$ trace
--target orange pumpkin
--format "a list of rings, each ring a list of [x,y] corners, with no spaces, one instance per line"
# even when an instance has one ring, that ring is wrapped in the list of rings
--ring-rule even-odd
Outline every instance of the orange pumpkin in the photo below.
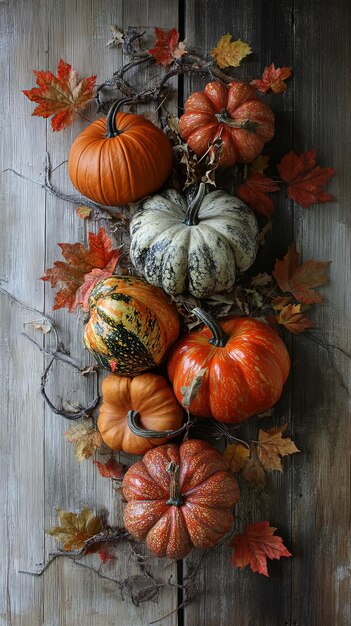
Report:
[[[119,206],[136,201],[160,188],[169,176],[172,166],[173,155],[171,145],[165,134],[153,124],[140,115],[116,112],[122,101],[117,101],[112,106],[106,118],[98,119],[81,132],[72,144],[68,162],[68,172],[73,185],[85,196],[100,204],[108,206]]]
[[[124,514],[124,523],[127,530],[139,540],[145,541],[150,552],[156,556],[177,559],[183,558],[194,548],[209,548],[218,543],[226,533],[231,530],[233,523],[233,507],[238,502],[240,494],[236,479],[229,472],[223,455],[209,444],[200,440],[187,440],[180,445],[168,444],[149,451],[140,462],[133,465],[124,476],[123,485],[123,493],[127,503]]]
[[[180,428],[183,416],[183,409],[178,403],[170,386],[164,377],[152,374],[144,374],[131,378],[111,374],[103,380],[102,387],[103,402],[101,406],[98,421],[98,428],[105,443],[113,450],[120,450],[133,454],[143,454],[155,446],[165,443],[171,432],[173,436],[179,432],[173,430]]]
[[[182,402],[181,388],[190,384],[192,380],[202,368],[206,370],[199,391],[189,407],[194,416],[213,417],[219,421],[233,423],[243,421],[256,413],[260,413],[272,407],[279,399],[290,368],[290,358],[285,345],[276,332],[266,324],[252,318],[228,317],[218,322],[200,308],[194,308],[193,313],[206,324],[199,330],[194,330],[177,342],[168,359],[168,372],[177,399]]]
[[[254,160],[261,152],[265,143],[271,140],[274,134],[274,115],[269,106],[264,103],[258,98],[257,92],[249,83],[232,81],[229,86],[217,82],[211,82],[207,84],[203,92],[194,92],[185,103],[185,112],[180,119],[180,131],[182,136],[198,156],[202,157],[208,150],[209,144],[219,137],[223,140],[223,146],[220,158],[220,166],[225,169],[237,163],[248,163]]]

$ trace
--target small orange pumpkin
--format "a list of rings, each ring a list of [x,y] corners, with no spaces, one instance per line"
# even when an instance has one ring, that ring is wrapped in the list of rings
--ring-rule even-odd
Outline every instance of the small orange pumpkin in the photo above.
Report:
[[[98,418],[98,428],[105,443],[112,449],[116,451],[120,450],[133,454],[143,454],[155,446],[165,443],[169,437],[178,434],[181,425],[183,416],[183,409],[178,403],[170,386],[163,376],[152,374],[144,374],[131,378],[111,374],[104,379],[102,386],[103,401]]]
[[[72,144],[68,161],[68,172],[73,185],[85,196],[100,204],[108,206],[119,206],[134,202],[159,189],[167,179],[172,167],[173,154],[171,144],[164,133],[141,115],[117,112],[118,108],[124,99],[113,104],[106,118],[99,119],[91,124],[81,132]]]

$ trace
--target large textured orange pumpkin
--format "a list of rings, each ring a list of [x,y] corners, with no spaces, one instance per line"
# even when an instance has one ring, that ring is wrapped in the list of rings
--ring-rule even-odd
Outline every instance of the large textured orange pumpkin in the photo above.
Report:
[[[199,330],[195,330],[177,342],[169,357],[168,372],[177,400],[182,401],[181,387],[189,385],[201,368],[206,369],[199,391],[190,406],[190,411],[195,415],[205,417],[213,417],[219,421],[232,423],[239,422],[255,414],[271,408],[279,399],[290,368],[290,360],[288,352],[283,342],[275,331],[264,323],[251,318],[229,317],[225,318],[219,323],[201,309],[195,308],[193,311],[206,325]]]
[[[119,206],[133,202],[159,189],[166,180],[171,171],[173,155],[171,145],[165,134],[149,121],[140,115],[116,112],[119,102],[115,102],[106,118],[98,119],[81,132],[72,144],[68,162],[68,173],[73,184],[82,194],[100,204],[110,206]]]
[[[117,374],[132,376],[160,365],[179,333],[179,321],[177,311],[161,289],[151,286],[143,278],[128,276],[112,276],[99,282],[92,290],[89,299],[90,318],[85,328],[84,341],[86,348],[93,353],[96,359],[101,366]]]
[[[209,82],[203,92],[194,92],[185,103],[185,112],[180,119],[180,131],[182,136],[198,156],[203,156],[208,150],[209,144],[219,137],[223,140],[223,147],[220,158],[220,166],[224,169],[237,163],[248,163],[255,159],[261,152],[265,143],[271,140],[274,134],[274,115],[270,108],[258,98],[257,92],[249,83],[239,82],[231,82],[229,86],[216,82]]]
[[[170,386],[164,377],[148,373],[137,376],[132,379],[111,374],[104,379],[102,385],[102,392],[103,400],[98,419],[98,428],[105,443],[112,449],[117,451],[121,450],[133,454],[143,454],[155,446],[167,442],[167,437],[158,438],[164,433],[152,431],[173,431],[181,426],[183,415],[182,407],[178,403]]]
[[[135,464],[126,473],[123,482],[123,494],[128,502],[124,514],[124,523],[127,530],[136,538],[145,541],[148,548],[154,556],[175,559],[183,558],[194,548],[209,548],[216,544],[233,526],[233,514],[232,509],[239,499],[239,488],[236,480],[228,471],[223,455],[218,450],[201,440],[187,440],[179,446],[173,444],[169,444],[155,448],[146,453],[142,461]]]

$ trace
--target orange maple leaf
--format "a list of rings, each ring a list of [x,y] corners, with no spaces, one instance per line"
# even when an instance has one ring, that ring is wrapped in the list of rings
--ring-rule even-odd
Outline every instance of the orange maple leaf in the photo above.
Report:
[[[113,249],[111,240],[102,226],[98,233],[88,232],[89,248],[80,243],[59,243],[65,261],[54,261],[54,267],[47,270],[41,279],[50,282],[52,288],[64,285],[55,295],[53,310],[65,307],[71,312],[79,306],[88,309],[88,298],[91,290],[99,280],[112,275],[121,253],[120,249]]]
[[[329,262],[322,262],[311,260],[299,265],[299,255],[293,242],[289,248],[287,253],[282,260],[277,259],[272,273],[278,285],[283,292],[288,292],[292,293],[298,302],[306,304],[322,303],[324,298],[313,288],[323,286],[327,282],[326,272]]]
[[[176,59],[178,59],[186,53],[185,46],[185,42],[179,42],[179,33],[174,27],[170,30],[164,30],[155,26],[155,32],[156,38],[154,48],[147,51],[156,59],[156,64],[160,64],[166,67]]]
[[[283,471],[281,457],[293,454],[299,451],[294,442],[289,437],[283,438],[282,435],[286,429],[287,423],[278,428],[271,428],[267,433],[263,430],[259,429],[258,446],[258,456],[265,469],[272,470]]]
[[[59,131],[69,126],[72,122],[79,109],[83,109],[93,97],[93,90],[96,80],[96,76],[92,76],[82,79],[79,83],[78,73],[72,67],[72,66],[61,59],[59,63],[56,76],[49,71],[33,71],[38,87],[22,91],[31,100],[40,104],[33,111],[32,115],[46,118],[53,116],[51,123],[53,131]]]
[[[273,200],[267,195],[267,192],[273,192],[279,190],[279,186],[270,178],[266,177],[263,173],[256,171],[252,171],[248,176],[246,180],[238,189],[238,194],[241,199],[257,212],[271,218],[274,209]]]
[[[287,67],[275,68],[275,65],[272,63],[271,65],[265,68],[261,79],[252,80],[251,84],[256,87],[259,91],[264,93],[270,90],[277,94],[281,93],[285,91],[287,87],[286,83],[284,81],[291,76],[292,68]]]
[[[292,556],[284,545],[281,537],[273,535],[277,528],[270,527],[268,520],[248,525],[243,533],[234,535],[230,543],[234,548],[232,556],[232,564],[236,567],[243,568],[250,564],[252,571],[268,577],[267,558],[272,559],[279,559],[284,556],[288,557]]]
[[[235,443],[227,446],[227,447],[224,453],[224,457],[228,465],[228,469],[235,473],[240,471],[244,467],[245,463],[250,457],[250,451],[248,447],[240,443]]]
[[[335,173],[334,169],[329,167],[323,168],[316,166],[316,149],[298,155],[293,150],[285,155],[277,166],[280,175],[283,180],[288,183],[288,194],[290,198],[305,208],[317,203],[324,203],[333,199],[323,188],[328,182],[331,176]]]
[[[113,478],[111,479],[119,480],[123,479],[125,472],[125,466],[118,462],[113,458],[111,458],[104,464],[99,461],[95,460],[93,462],[97,467],[101,476],[108,478]]]
[[[276,318],[276,322],[285,327],[289,331],[296,334],[304,331],[310,328],[314,328],[314,324],[307,314],[301,311],[301,305],[288,304],[282,308]]]

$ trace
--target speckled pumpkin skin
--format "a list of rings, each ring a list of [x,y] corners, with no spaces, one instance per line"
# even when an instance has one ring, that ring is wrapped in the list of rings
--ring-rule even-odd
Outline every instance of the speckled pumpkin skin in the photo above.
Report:
[[[102,385],[102,395],[103,399],[98,418],[98,429],[105,443],[113,450],[118,451],[122,450],[127,453],[134,454],[144,454],[153,447],[164,444],[168,439],[149,439],[138,436],[131,431],[128,426],[128,411],[133,410],[139,412],[141,428],[158,431],[178,429],[181,425],[183,417],[183,410],[175,398],[173,391],[168,382],[163,376],[147,373],[132,378],[124,377],[111,374],[104,379]]]
[[[200,388],[189,409],[195,415],[205,417],[214,417],[217,421],[232,423],[240,422],[255,414],[271,408],[279,399],[290,368],[290,358],[285,345],[276,332],[266,324],[250,318],[228,317],[220,321],[221,326],[230,338],[224,347],[217,347],[209,343],[212,333],[206,326],[192,332],[177,342],[169,357],[168,364],[168,374],[178,401],[182,401],[181,387],[189,384],[201,368],[207,368]]]
[[[95,357],[98,363],[103,367],[117,374],[132,376],[154,367],[160,365],[169,349],[177,338],[179,333],[179,321],[177,311],[161,290],[150,285],[142,278],[126,276],[114,276],[100,281],[92,291],[89,300],[90,318],[85,328],[84,339],[85,346]]]
[[[195,92],[187,100],[185,104],[185,112],[180,118],[179,123],[181,135],[198,156],[202,157],[208,150],[208,146],[219,136],[223,142],[219,165],[225,169],[237,163],[250,163],[261,153],[265,143],[271,140],[275,131],[275,117],[269,106],[260,100],[256,89],[248,83],[237,81],[231,82],[229,86],[214,81],[207,84],[203,92]],[[216,116],[220,115],[224,111],[229,122],[221,122]]]
[[[231,530],[233,523],[233,508],[239,499],[239,488],[236,480],[228,471],[223,455],[217,450],[205,442],[198,440],[189,440],[179,445],[169,444],[155,448],[146,453],[142,460],[131,467],[127,472],[123,481],[123,494],[128,502],[124,512],[124,523],[127,530],[137,539],[145,542],[151,553],[158,557],[166,557],[172,559],[182,559],[194,548],[209,548],[218,543],[225,534]],[[180,467],[179,481],[183,502],[180,506],[168,505],[170,477],[165,468],[172,460]]]
[[[258,230],[257,222],[252,210],[239,199],[223,190],[218,189],[204,196],[198,214],[198,224],[188,225],[184,223],[187,206],[185,199],[177,190],[171,188],[145,200],[131,222],[131,236],[130,257],[135,267],[142,272],[149,283],[162,288],[173,296],[187,291],[199,299],[233,288],[238,271],[246,271],[255,260],[257,250]]]

